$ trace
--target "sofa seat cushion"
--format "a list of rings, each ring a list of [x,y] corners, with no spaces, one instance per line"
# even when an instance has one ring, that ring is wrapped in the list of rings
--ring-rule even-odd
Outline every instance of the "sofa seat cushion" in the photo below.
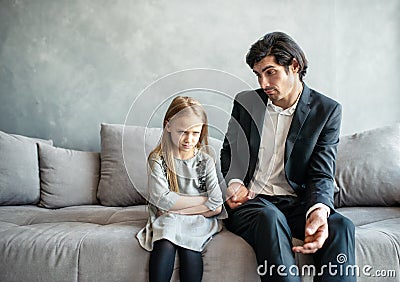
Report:
[[[365,267],[367,267],[367,272],[360,271],[359,281],[362,281],[378,275],[380,273],[386,273],[386,277],[380,278],[386,281],[398,281],[398,276],[400,272],[400,218],[391,218],[393,219],[380,220],[380,221],[367,224],[356,227],[356,261],[361,270]],[[377,282],[382,280],[373,280]]]
[[[144,226],[148,216],[147,207],[143,205],[127,207],[106,207],[98,205],[76,206],[69,207],[58,209],[48,209],[30,205],[24,206],[0,206],[0,221],[10,223],[21,226],[45,223],[72,222],[76,222],[89,223],[103,225],[125,222],[136,222],[142,226]]]
[[[144,205],[140,206],[121,208],[96,206],[78,207],[71,207],[55,210],[49,210],[32,206],[0,207],[0,281],[59,281],[60,276],[66,281],[93,281],[93,276],[98,281],[148,281],[148,261],[150,253],[141,248],[135,236],[140,229],[144,226],[147,219],[147,211]],[[257,281],[256,261],[254,253],[249,245],[241,238],[224,229],[213,238],[203,253],[204,263],[204,281]],[[172,281],[179,281],[179,267],[174,272]],[[23,217],[31,217],[27,221]]]
[[[127,223],[117,223],[109,225],[102,225],[90,223],[74,222],[56,222],[54,223],[44,223],[21,226],[8,227],[4,230],[2,225],[0,229],[0,281],[60,281],[61,276],[64,281],[89,281],[101,273],[101,278],[97,281],[128,281],[137,275],[144,276],[143,270],[146,254],[137,243],[134,235],[137,228]]]
[[[400,207],[347,207],[343,208],[340,208],[336,210],[345,216],[349,217],[353,222],[355,226],[360,226],[385,220],[390,219],[400,218]]]
[[[351,219],[356,227],[356,240],[355,244],[356,258],[356,264],[359,269],[359,274],[358,281],[381,281],[372,275],[378,275],[377,271],[395,271],[396,277],[384,277],[382,281],[398,281],[398,275],[400,272],[399,260],[400,262],[400,207],[348,207],[336,209],[338,212]],[[313,259],[311,255],[296,254],[295,259],[300,271],[304,265],[313,265]],[[307,275],[301,280],[304,282],[312,281],[312,277]],[[293,245],[300,245],[304,242],[294,238]],[[384,254],[385,259],[381,259]]]
[[[145,224],[148,214],[145,205],[130,207],[105,207],[97,205],[92,206],[76,206],[53,210],[32,206],[10,206],[0,207],[0,281],[59,281],[60,277],[65,281],[93,281],[93,277],[98,277],[98,281],[131,281],[138,277],[140,281],[147,281],[147,271],[143,268],[147,265],[148,253],[139,246],[135,235]]]
[[[148,281],[148,265],[149,253],[141,248],[135,236],[144,225],[147,219],[146,205],[128,207],[78,206],[52,210],[31,206],[12,206],[0,207],[0,281],[55,281],[61,277],[68,281],[92,281],[95,276],[97,281]],[[356,226],[356,260],[361,272],[359,281],[372,281],[362,271],[362,267],[368,265],[372,266],[371,273],[376,270],[394,270],[400,273],[399,259],[400,225],[400,208],[395,207],[391,208],[380,207],[376,208],[341,208],[337,210],[352,219]],[[249,245],[241,238],[224,229],[213,238],[203,253],[204,265],[204,281],[258,281],[257,266],[254,253]],[[299,266],[312,264],[312,256],[296,255],[296,261]],[[179,269],[176,265],[172,281],[178,281]],[[385,277],[386,281],[396,281],[396,277]],[[312,277],[303,277],[303,281],[312,281]],[[302,243],[296,240],[295,244]]]
[[[377,271],[386,271],[386,276],[389,271],[395,272],[396,277],[385,277],[383,281],[397,281],[400,270],[400,207],[352,207],[350,208],[339,208],[338,211],[352,220],[356,227],[356,263],[360,270],[359,281],[379,281],[374,279],[372,275],[378,275]],[[367,273],[363,272],[363,267],[366,267]],[[370,265],[371,269],[368,268]]]

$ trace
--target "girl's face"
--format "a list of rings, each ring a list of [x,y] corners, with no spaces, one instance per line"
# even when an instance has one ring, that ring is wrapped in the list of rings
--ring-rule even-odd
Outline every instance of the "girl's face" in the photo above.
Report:
[[[173,146],[173,150],[174,156],[183,159],[188,159],[194,156],[194,150],[199,141],[201,134],[203,124],[200,118],[194,115],[188,115],[184,116],[180,116],[172,118],[167,124],[166,129],[170,134]]]

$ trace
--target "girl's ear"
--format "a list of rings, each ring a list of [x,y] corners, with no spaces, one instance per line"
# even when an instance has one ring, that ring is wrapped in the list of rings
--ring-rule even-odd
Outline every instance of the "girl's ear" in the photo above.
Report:
[[[166,132],[171,132],[170,124],[167,120],[165,127],[165,129],[168,131]]]

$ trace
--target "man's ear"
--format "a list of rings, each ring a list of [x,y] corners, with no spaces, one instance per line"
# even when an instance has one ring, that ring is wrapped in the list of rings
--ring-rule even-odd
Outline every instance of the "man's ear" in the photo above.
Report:
[[[296,58],[293,58],[292,62],[291,67],[294,73],[299,73],[300,67],[300,66]]]

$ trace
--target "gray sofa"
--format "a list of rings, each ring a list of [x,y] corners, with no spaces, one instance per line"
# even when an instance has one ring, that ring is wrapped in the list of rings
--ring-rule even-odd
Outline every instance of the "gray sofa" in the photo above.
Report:
[[[83,152],[53,147],[51,141],[36,139],[0,132],[0,281],[147,281],[147,265],[149,254],[138,245],[135,235],[144,225],[147,219],[145,183],[146,179],[145,156],[158,140],[160,130],[132,126],[124,127],[120,125],[102,124],[101,133],[101,152]],[[342,137],[338,151],[336,181],[339,187],[335,197],[337,210],[352,219],[356,226],[356,258],[359,271],[359,281],[400,281],[400,124],[390,126]],[[204,281],[259,281],[255,257],[252,250],[244,240],[224,229],[210,243],[204,253]],[[308,266],[312,261],[310,256],[296,255],[298,270],[304,273],[303,281],[311,280]],[[217,157],[221,142],[211,138],[211,144]],[[178,271],[174,271],[173,281],[178,281]],[[346,257],[338,257],[338,264]],[[295,244],[302,243],[294,240]]]

